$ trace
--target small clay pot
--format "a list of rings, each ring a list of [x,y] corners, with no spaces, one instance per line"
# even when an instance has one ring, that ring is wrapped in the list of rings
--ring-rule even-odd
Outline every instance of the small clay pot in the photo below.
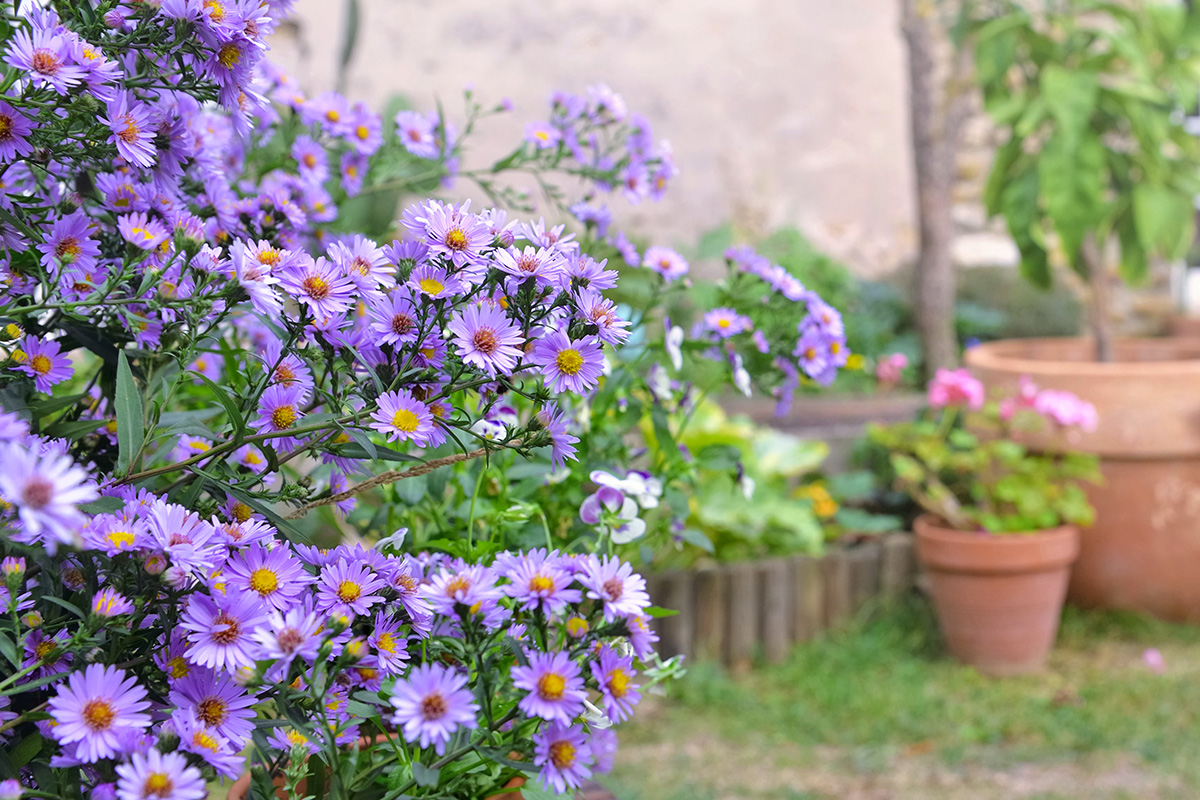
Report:
[[[981,532],[966,532],[949,529],[927,514],[914,521],[917,555],[928,577],[929,587],[947,647],[954,657],[988,675],[999,676],[1040,671],[1055,640],[1068,582],[1070,567],[1079,553],[1079,531],[1074,525],[1027,533],[992,534]]]

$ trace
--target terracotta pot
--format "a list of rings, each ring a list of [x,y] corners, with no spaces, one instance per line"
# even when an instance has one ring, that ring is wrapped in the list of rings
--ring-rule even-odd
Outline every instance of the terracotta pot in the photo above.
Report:
[[[1000,676],[1033,672],[1041,669],[1055,639],[1067,586],[1070,566],[1079,553],[1079,530],[1072,525],[1041,531],[1000,535],[958,531],[943,527],[927,514],[914,521],[917,555],[926,573],[941,628],[950,652],[959,660],[989,675]]]
[[[1180,314],[1169,317],[1168,324],[1168,334],[1173,337],[1179,337],[1200,338],[1200,317]]]
[[[1200,338],[1118,340],[1115,363],[1095,363],[1092,343],[1082,339],[1039,339],[999,341],[969,349],[965,361],[990,389],[1015,387],[1021,375],[1029,375],[1040,387],[1067,390],[1096,405],[1099,416],[1098,429],[1071,441],[1071,448],[1100,455],[1104,484],[1086,487],[1097,514],[1095,524],[1083,533],[1079,558],[1072,571],[1068,600],[1081,606],[1137,610],[1170,620],[1200,622],[1200,583],[1195,576],[1195,565],[1200,563]],[[1061,441],[1035,435],[1026,437],[1030,445],[1061,447]]]

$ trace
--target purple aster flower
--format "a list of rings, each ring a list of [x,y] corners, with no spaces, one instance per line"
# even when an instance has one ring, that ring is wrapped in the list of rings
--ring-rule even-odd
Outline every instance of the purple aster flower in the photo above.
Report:
[[[115,99],[106,104],[108,118],[100,118],[101,122],[109,127],[111,134],[110,142],[117,148],[118,154],[128,162],[144,168],[149,168],[155,165],[157,157],[154,141],[157,131],[150,121],[150,108],[127,92],[119,92]]]
[[[570,211],[575,218],[589,227],[594,227],[596,237],[602,239],[607,236],[608,230],[612,222],[612,214],[607,205],[602,204],[598,207],[593,207],[584,202],[578,202],[570,207]]]
[[[565,794],[581,786],[592,774],[588,766],[592,761],[592,753],[581,725],[569,725],[555,721],[533,736],[535,747],[534,764],[542,767],[538,777],[546,787],[559,794]]]
[[[512,373],[522,353],[521,348],[524,342],[519,329],[498,306],[487,304],[480,306],[472,304],[468,306],[447,325],[447,329],[454,334],[454,342],[463,361],[476,367],[492,376]]]
[[[356,197],[361,190],[366,173],[369,165],[368,158],[354,150],[347,150],[342,156],[340,162],[340,185],[348,197]]]
[[[156,219],[150,218],[143,212],[137,212],[132,214],[122,215],[118,220],[118,229],[122,237],[129,243],[142,250],[153,250],[168,239],[168,233],[164,225]]]
[[[554,148],[562,141],[562,132],[552,124],[544,122],[532,122],[527,125],[525,131],[525,141],[534,145],[538,150]]]
[[[61,630],[49,637],[40,629],[34,629],[26,638],[24,644],[25,657],[21,664],[22,669],[39,666],[30,676],[34,679],[51,675],[67,673],[74,660],[74,655],[64,649],[72,637],[66,630]]]
[[[594,555],[590,555],[583,560],[583,571],[576,577],[587,590],[587,597],[600,601],[604,607],[604,617],[607,622],[612,622],[620,618],[639,616],[650,604],[643,577],[632,572],[631,565],[614,556],[600,558]]]
[[[429,159],[439,158],[440,152],[435,133],[436,120],[415,111],[406,110],[398,112],[395,118],[396,133],[401,142],[410,153],[420,158]]]
[[[296,747],[302,747],[311,755],[320,751],[320,744],[291,726],[273,728],[271,734],[267,740],[271,746],[283,752],[289,752]]]
[[[92,613],[101,617],[113,617],[132,613],[135,609],[132,602],[111,587],[105,587],[94,595],[91,603]]]
[[[61,352],[61,348],[57,341],[44,341],[27,334],[21,339],[19,348],[20,356],[13,355],[18,364],[11,368],[22,372],[34,379],[36,391],[49,393],[53,386],[71,377],[74,371],[68,356]]]
[[[613,766],[618,747],[618,738],[616,732],[611,728],[593,728],[589,744],[595,762],[592,768],[595,773],[603,774],[611,771]]]
[[[387,586],[385,582],[366,565],[360,562],[351,562],[342,557],[336,564],[323,566],[318,576],[317,609],[350,617],[368,613],[371,606],[383,601],[383,597],[375,592]]]
[[[630,717],[634,707],[640,699],[639,686],[632,681],[636,674],[632,665],[632,658],[628,656],[622,657],[606,644],[601,649],[597,660],[591,663],[591,672],[601,690],[606,715],[615,722],[620,722]]]
[[[376,613],[371,634],[368,638],[368,644],[375,649],[377,661],[386,673],[396,675],[403,671],[409,659],[406,638],[400,634],[401,620],[387,617],[383,611]]]
[[[322,627],[316,613],[306,606],[292,606],[285,611],[275,610],[268,614],[265,624],[256,629],[255,637],[260,645],[263,657],[274,661],[281,674],[286,674],[289,666],[297,657],[311,662],[316,659],[321,640],[318,634]]]
[[[297,301],[308,307],[317,319],[339,316],[352,306],[355,286],[337,266],[322,257],[315,259],[304,257],[297,265],[279,275],[281,284]]]
[[[42,27],[34,29],[32,33],[23,29],[17,30],[4,56],[5,63],[28,74],[31,85],[35,87],[50,85],[59,95],[66,95],[71,87],[79,83],[85,73],[82,68],[70,62],[68,44],[64,37],[59,34],[56,28]]]
[[[461,727],[474,730],[478,725],[476,717],[479,707],[473,701],[473,695],[467,687],[467,678],[437,663],[415,666],[404,679],[396,683],[389,701],[396,710],[391,722],[401,729],[405,740],[411,743],[418,742],[423,749],[433,745],[439,755],[443,754],[451,736]]]
[[[5,102],[0,101],[0,161],[7,162],[13,160],[18,156],[30,155],[33,151],[33,146],[29,143],[28,138],[33,129],[33,125],[26,116]]]
[[[52,274],[62,267],[74,266],[84,270],[94,267],[100,251],[98,242],[92,237],[93,223],[81,210],[74,213],[57,218],[43,243],[37,245],[37,249],[43,253],[40,263]]]
[[[313,578],[304,568],[301,562],[291,555],[290,548],[285,545],[269,550],[261,544],[255,543],[233,555],[225,564],[223,571],[227,593],[230,589],[251,593],[277,610],[284,610],[299,600],[306,587],[313,582]]]
[[[828,385],[836,376],[837,367],[833,365],[829,347],[830,341],[827,334],[815,327],[810,327],[802,333],[793,352],[799,365],[809,377],[823,385]]]
[[[15,539],[28,542],[40,541],[52,555],[60,543],[74,545],[81,543],[81,530],[88,519],[76,506],[96,499],[98,494],[90,476],[68,456],[51,451],[41,454],[17,441],[0,446],[0,498],[15,507],[23,530]]]
[[[117,766],[117,797],[122,800],[202,800],[208,796],[207,784],[201,772],[195,767],[190,765],[185,757],[176,751],[164,754],[153,748],[144,753],[135,752],[128,761]]]
[[[432,430],[432,415],[428,405],[417,399],[408,389],[383,393],[378,398],[378,408],[371,415],[374,422],[369,427],[387,435],[389,441],[412,441],[419,445],[426,443]]]
[[[23,788],[21,783],[15,779],[6,779],[0,782],[0,800],[20,800],[23,793]]]
[[[378,339],[378,344],[391,344],[396,345],[416,342],[418,330],[416,309],[406,291],[402,289],[372,299],[369,308],[371,319],[371,329],[382,335]]]
[[[168,729],[172,728],[179,739],[179,749],[198,756],[219,774],[232,780],[244,771],[245,759],[240,752],[248,742],[248,738],[234,743],[198,719],[194,710],[190,706],[186,709],[177,709],[170,714]]]
[[[497,557],[500,572],[512,582],[503,588],[506,594],[518,601],[524,610],[540,610],[546,614],[557,614],[563,611],[569,603],[579,603],[582,598],[580,591],[570,587],[574,580],[573,574],[561,563],[556,550],[548,554],[544,549],[537,549],[516,557]]]
[[[275,384],[267,388],[260,399],[258,409],[259,417],[250,424],[261,433],[282,433],[293,428],[302,415],[301,407],[304,398],[301,386],[290,386]],[[286,437],[277,445],[281,447],[290,447],[295,441],[294,437]]]
[[[561,283],[560,274],[565,266],[565,260],[559,251],[551,249],[526,246],[522,251],[515,247],[498,250],[494,253],[496,268],[521,280],[534,279],[542,286],[557,285]]]
[[[296,160],[299,173],[302,179],[311,183],[320,184],[327,179],[329,174],[326,150],[306,134],[296,138],[291,151],[292,157]]]
[[[453,619],[457,617],[461,608],[469,609],[472,614],[484,616],[484,623],[493,626],[499,622],[503,609],[498,604],[503,595],[502,589],[496,585],[498,575],[491,569],[479,564],[467,565],[458,564],[441,570],[420,587],[421,597],[428,602],[434,612]]]
[[[529,361],[542,367],[546,386],[554,393],[568,391],[579,394],[585,394],[597,385],[599,377],[603,374],[604,356],[600,345],[593,336],[574,341],[561,331],[553,331],[538,341],[534,347]]]
[[[583,711],[586,694],[579,666],[564,652],[530,653],[528,666],[515,665],[512,669],[513,686],[529,693],[518,703],[521,710],[529,716],[568,723]]]
[[[193,576],[204,576],[216,570],[225,556],[225,551],[212,525],[181,505],[155,500],[149,508],[149,536],[144,545],[150,549],[164,554],[172,567],[179,572]]]
[[[666,281],[671,282],[687,274],[689,270],[689,266],[686,260],[675,251],[665,247],[656,246],[648,249],[643,257],[642,266],[647,267],[659,273]]]
[[[814,295],[809,298],[807,305],[809,319],[814,323],[831,338],[844,339],[845,333],[844,324],[840,313],[819,298]]]
[[[388,289],[395,286],[394,268],[390,265],[385,251],[373,241],[357,233],[351,240],[335,242],[328,249],[330,259],[362,290],[369,291]]]
[[[427,207],[425,219],[425,235],[430,247],[430,252],[444,254],[458,269],[480,261],[482,249],[490,245],[493,239],[490,227],[486,222],[468,211],[469,202],[461,206],[441,205]]]
[[[345,139],[350,143],[354,150],[363,156],[369,156],[375,153],[382,144],[382,125],[379,115],[371,111],[362,103],[354,103],[345,121],[346,129]]]
[[[115,757],[122,749],[121,740],[124,734],[149,728],[150,715],[143,712],[150,707],[145,689],[123,670],[100,664],[91,664],[83,670],[72,673],[48,703],[50,715],[57,723],[50,731],[52,737],[62,745],[75,745],[75,757],[85,763],[93,763],[101,759]]]
[[[199,592],[190,596],[179,626],[189,632],[190,645],[185,653],[190,662],[218,670],[225,669],[233,670],[243,666],[253,667],[259,653],[259,647],[253,637],[254,629],[265,621],[267,611],[257,596],[250,594],[210,597]]]
[[[193,713],[196,719],[222,736],[239,743],[249,737],[254,728],[256,698],[236,683],[230,675],[210,670],[200,669],[192,671],[171,686],[168,700],[177,710]]]
[[[751,330],[753,326],[752,320],[748,317],[739,313],[733,309],[725,307],[719,307],[711,310],[704,315],[704,323],[707,328],[721,338],[729,338],[735,335]]]
[[[577,295],[578,317],[582,320],[596,326],[598,338],[603,342],[614,345],[621,344],[628,338],[629,332],[628,327],[630,323],[620,315],[613,301],[590,289],[584,289]]]
[[[562,469],[567,459],[575,460],[576,454],[575,444],[579,443],[579,438],[567,432],[567,419],[564,413],[556,404],[550,403],[537,412],[536,419],[550,437],[552,467],[556,470]]]

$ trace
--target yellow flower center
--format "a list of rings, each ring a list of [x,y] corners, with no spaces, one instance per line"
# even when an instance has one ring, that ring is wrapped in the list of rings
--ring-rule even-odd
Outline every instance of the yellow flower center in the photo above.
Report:
[[[529,590],[535,592],[548,592],[554,590],[554,582],[548,577],[540,574],[533,577],[529,582]]]
[[[203,6],[205,10],[210,10],[209,16],[212,21],[218,23],[223,22],[225,15],[225,10],[222,4],[216,0],[205,0]]]
[[[302,283],[302,287],[307,295],[316,300],[321,300],[328,296],[331,290],[329,283],[322,278],[317,276],[309,276]]]
[[[250,589],[261,596],[265,596],[273,593],[279,588],[279,581],[277,575],[271,570],[264,567],[260,567],[252,572],[249,583]]]
[[[131,548],[135,540],[135,535],[129,531],[111,531],[106,535],[106,539],[113,548],[120,550]]]
[[[362,593],[362,586],[356,582],[348,580],[343,580],[339,585],[337,591],[337,596],[343,603],[352,603],[361,597]]]
[[[630,678],[623,669],[618,667],[611,674],[608,681],[608,688],[613,697],[618,698],[622,698],[628,693],[630,681]]]
[[[576,749],[569,741],[558,741],[551,745],[549,749],[549,757],[554,766],[559,769],[565,769],[571,767],[574,763],[576,759]]]
[[[166,662],[171,676],[173,679],[180,679],[187,676],[190,671],[190,667],[184,656],[178,656]]]
[[[217,752],[219,745],[216,739],[205,731],[197,731],[194,735],[192,741],[193,745],[202,747],[212,752]]]
[[[116,712],[110,703],[104,699],[94,699],[86,703],[82,712],[84,724],[94,732],[107,730],[112,724],[116,717]]]
[[[140,129],[137,120],[131,115],[125,115],[124,120],[124,126],[117,134],[118,138],[127,144],[131,144],[137,140],[140,132]]]
[[[356,127],[355,132],[356,135],[359,139],[364,141],[369,138],[370,132],[368,127],[364,125],[360,125]]]
[[[231,514],[235,522],[241,523],[249,520],[253,513],[250,507],[242,503],[235,503],[231,510]]]
[[[420,289],[428,294],[436,296],[443,292],[445,288],[444,283],[432,278],[424,278],[419,283]]]
[[[172,795],[174,788],[174,784],[169,774],[160,772],[151,772],[147,777],[143,786],[142,793],[142,797],[152,797],[167,798]]]
[[[54,251],[56,256],[60,258],[64,263],[72,263],[76,257],[82,253],[82,248],[81,244],[77,238],[73,236],[66,236],[56,245]]]
[[[224,701],[216,697],[208,697],[198,703],[196,707],[196,716],[209,726],[218,726],[224,722],[228,716],[228,706]]]
[[[445,235],[445,244],[449,249],[459,251],[467,249],[469,245],[469,241],[464,231],[460,228],[453,228]]]
[[[560,700],[564,693],[566,683],[563,677],[553,672],[544,674],[538,681],[537,686],[538,695],[543,699],[548,700]]]
[[[218,60],[221,65],[227,69],[231,69],[239,63],[242,57],[240,50],[234,44],[227,44],[222,47],[218,53]]]
[[[43,355],[37,355],[32,358],[30,362],[30,367],[40,375],[46,375],[51,370],[52,364],[49,358]]]
[[[581,371],[584,361],[582,356],[579,351],[573,348],[561,350],[556,356],[555,363],[561,373],[571,376],[575,376]]]
[[[396,643],[394,638],[391,633],[382,633],[377,639],[377,649],[393,654],[396,652]]]
[[[271,418],[272,424],[276,430],[285,430],[292,427],[295,423],[297,416],[295,408],[291,405],[284,405],[278,407],[272,411]]]
[[[400,409],[395,414],[392,420],[392,426],[401,431],[407,433],[412,433],[417,429],[420,423],[419,417],[413,412],[407,409]]]
[[[0,114],[0,141],[6,141],[12,138],[13,121],[10,116]]]

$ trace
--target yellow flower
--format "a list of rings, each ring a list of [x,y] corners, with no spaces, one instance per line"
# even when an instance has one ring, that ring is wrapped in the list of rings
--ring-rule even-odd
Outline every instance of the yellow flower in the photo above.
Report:
[[[865,363],[865,358],[860,354],[856,353],[849,356],[845,365],[847,370],[863,370]]]

